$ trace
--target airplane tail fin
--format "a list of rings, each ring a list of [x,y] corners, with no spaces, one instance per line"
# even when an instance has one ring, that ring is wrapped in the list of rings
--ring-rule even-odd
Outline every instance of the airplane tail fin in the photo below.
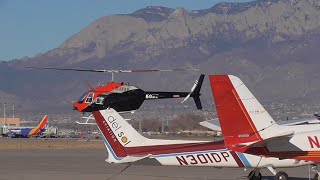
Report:
[[[35,135],[39,133],[43,130],[44,130],[47,124],[48,120],[48,115],[45,115],[38,125],[39,126],[37,126],[30,131],[29,136]]]
[[[108,152],[108,159],[105,161],[112,163],[120,163],[136,161],[138,159],[143,157],[129,157],[126,151],[126,147],[143,146],[146,138],[141,135],[124,119],[113,109],[105,109],[107,110],[96,111],[92,112],[96,122],[102,136]]]
[[[263,141],[263,140],[271,137],[276,133],[273,128],[277,127],[277,124],[244,84],[239,78],[231,75],[210,75],[209,77],[217,112],[220,121],[223,137],[224,135],[226,146],[232,149],[232,148],[241,144]]]
[[[200,92],[203,82],[205,74],[204,76],[204,74],[200,74],[202,75],[200,76],[196,86],[194,90],[191,94],[191,98],[192,96],[196,105],[197,109],[201,110],[202,108],[202,106],[200,98],[201,93]]]
[[[150,139],[146,138],[141,135],[122,117],[113,109],[104,109],[106,110],[94,111],[93,114],[94,118],[102,136],[107,149],[109,155],[106,161],[110,163],[123,163],[134,162],[145,158],[150,157],[157,151],[164,150],[173,149],[181,147],[191,146],[195,143],[203,143],[206,141],[196,141],[174,140],[154,139]]]

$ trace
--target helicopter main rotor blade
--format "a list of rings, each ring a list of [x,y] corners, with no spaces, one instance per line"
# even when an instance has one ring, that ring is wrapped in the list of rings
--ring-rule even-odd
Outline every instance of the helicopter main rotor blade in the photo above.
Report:
[[[76,71],[89,72],[93,72],[108,73],[113,73],[109,70],[101,70],[87,69],[83,69],[67,68],[62,68],[46,67],[31,67],[29,66],[24,68],[37,69],[52,70],[57,70],[72,71]]]
[[[91,69],[86,69],[68,68],[63,68],[45,67],[33,67],[29,66],[24,68],[38,69],[53,70],[57,70],[74,71],[89,72],[106,73],[131,73],[148,72],[165,72],[182,71],[197,71],[201,69],[175,69],[161,70],[157,69],[143,70],[115,70]]]
[[[121,72],[129,72],[127,73],[134,72],[166,72],[181,71],[198,71],[201,69],[174,69],[162,70],[153,69],[149,70],[118,70]]]

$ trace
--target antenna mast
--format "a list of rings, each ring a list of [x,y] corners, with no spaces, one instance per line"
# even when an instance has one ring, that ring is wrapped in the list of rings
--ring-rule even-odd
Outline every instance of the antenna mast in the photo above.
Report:
[[[114,82],[114,72],[111,72],[112,76],[112,82]]]
[[[4,104],[4,123],[6,126],[6,101]]]

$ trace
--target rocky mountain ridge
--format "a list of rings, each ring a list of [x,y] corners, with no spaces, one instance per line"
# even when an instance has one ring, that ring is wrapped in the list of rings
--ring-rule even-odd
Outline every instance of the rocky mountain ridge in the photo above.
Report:
[[[106,76],[63,72],[50,72],[27,70],[22,67],[27,66],[75,67],[105,69],[192,68],[200,68],[202,72],[209,74],[216,73],[230,73],[240,76],[243,80],[262,100],[287,100],[306,103],[317,103],[320,98],[315,96],[320,88],[318,68],[320,64],[318,48],[320,44],[320,0],[258,0],[246,3],[220,3],[208,9],[188,11],[182,8],[173,9],[162,7],[148,7],[127,15],[118,15],[103,17],[95,21],[68,39],[57,48],[35,57],[0,63],[1,82],[9,82],[0,87],[1,91],[12,94],[18,98],[33,101],[51,107],[49,101],[58,109],[67,105],[87,88],[82,84],[86,81],[98,84],[101,79],[105,79]],[[146,89],[177,90],[188,90],[192,81],[198,77],[194,74],[161,74],[141,75],[128,76],[120,75],[121,80],[129,81]],[[209,104],[213,102],[208,85],[203,90]]]

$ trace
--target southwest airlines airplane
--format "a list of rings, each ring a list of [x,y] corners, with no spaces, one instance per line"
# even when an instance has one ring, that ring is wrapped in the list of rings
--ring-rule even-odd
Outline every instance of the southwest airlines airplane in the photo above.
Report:
[[[38,125],[39,126],[33,127],[18,127],[9,129],[9,131],[3,135],[6,137],[16,137],[25,138],[39,134],[45,131],[45,128],[47,124],[48,120],[48,115],[45,115],[41,121]]]

